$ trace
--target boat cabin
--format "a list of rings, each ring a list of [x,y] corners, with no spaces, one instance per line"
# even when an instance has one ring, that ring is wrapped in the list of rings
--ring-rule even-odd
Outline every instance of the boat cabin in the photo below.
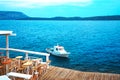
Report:
[[[61,46],[55,46],[54,49],[54,51],[63,51],[65,49]]]

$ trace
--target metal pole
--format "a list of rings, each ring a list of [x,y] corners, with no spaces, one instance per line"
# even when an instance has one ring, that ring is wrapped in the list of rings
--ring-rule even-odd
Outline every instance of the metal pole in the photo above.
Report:
[[[49,60],[49,56],[47,54],[46,56],[46,62],[50,61]],[[49,68],[49,64],[47,62],[47,68]]]
[[[8,51],[9,45],[9,39],[7,34],[6,37],[6,55],[8,59],[9,57],[9,49]],[[8,71],[8,65],[6,65],[6,74]]]
[[[9,45],[9,39],[7,34],[6,36],[6,55],[9,59],[9,49],[8,51]]]
[[[28,53],[26,52],[25,60],[28,60]]]
[[[46,55],[46,62],[49,61],[49,57],[50,56]]]

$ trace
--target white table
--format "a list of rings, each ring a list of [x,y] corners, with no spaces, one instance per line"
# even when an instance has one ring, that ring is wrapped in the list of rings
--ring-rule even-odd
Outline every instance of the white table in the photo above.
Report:
[[[9,77],[5,75],[1,75],[3,76],[0,76],[0,80],[12,80],[8,78]]]
[[[28,80],[32,78],[32,75],[20,73],[12,72],[8,73],[7,72],[7,76],[17,77],[22,78]],[[0,80],[1,80],[1,79],[0,78]]]

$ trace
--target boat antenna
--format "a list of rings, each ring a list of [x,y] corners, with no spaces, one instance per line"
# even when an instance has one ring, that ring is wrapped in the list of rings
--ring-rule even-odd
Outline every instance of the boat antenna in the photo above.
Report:
[[[58,46],[59,46],[58,42],[57,45]]]

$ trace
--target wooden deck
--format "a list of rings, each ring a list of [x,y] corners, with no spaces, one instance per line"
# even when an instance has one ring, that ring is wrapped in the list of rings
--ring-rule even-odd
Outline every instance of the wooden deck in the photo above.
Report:
[[[84,72],[72,70],[58,67],[54,67],[52,65],[48,71],[47,69],[47,72],[43,75],[41,79],[38,80],[120,80],[120,74],[115,74],[101,73],[88,72]]]
[[[40,75],[38,80],[120,80],[120,74],[116,74],[104,73],[90,72],[84,72],[68,69],[62,68],[53,66],[49,66],[51,67],[41,76]],[[35,75],[31,80],[37,80]],[[24,79],[16,78],[16,80],[22,80]],[[1,71],[0,73],[1,75]]]

